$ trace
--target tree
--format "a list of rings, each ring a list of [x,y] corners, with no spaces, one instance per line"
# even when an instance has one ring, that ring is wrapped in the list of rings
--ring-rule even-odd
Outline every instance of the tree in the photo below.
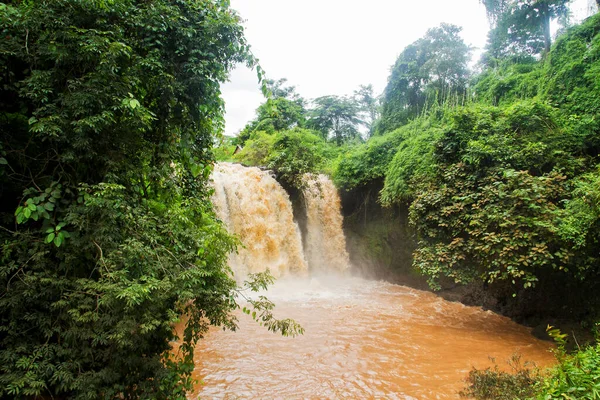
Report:
[[[568,4],[571,0],[481,0],[486,8],[492,27],[488,39],[488,58],[496,59],[511,56],[529,56],[548,52],[552,43],[550,23],[553,19],[566,19],[568,12]]]
[[[271,79],[265,80],[265,83],[270,93],[272,98],[283,98],[291,100],[302,100],[301,96],[296,92],[295,86],[285,86],[287,82],[287,78],[282,78],[276,81]]]
[[[0,77],[0,248],[0,398],[185,398],[185,390],[190,388],[194,344],[211,324],[236,328],[230,311],[236,308],[236,285],[226,264],[227,255],[237,244],[216,220],[209,199],[208,177],[211,171],[213,135],[223,128],[223,107],[219,87],[236,62],[252,62],[238,17],[224,0],[52,0],[0,2]],[[183,315],[187,316],[178,357],[171,355],[171,341],[177,338],[172,326]],[[286,325],[270,326],[287,332]]]
[[[296,93],[294,86],[284,86],[288,79],[284,78],[277,81],[271,80],[266,80],[266,86],[271,94],[271,97],[264,103],[260,105],[256,112],[256,118],[247,124],[238,136],[238,143],[243,144],[248,140],[253,132],[260,131],[264,131],[270,133],[278,132],[291,129],[295,127],[304,127],[306,120],[306,112],[304,99]]]
[[[367,85],[360,85],[359,89],[354,92],[354,99],[359,106],[362,114],[364,114],[362,119],[368,130],[369,138],[373,133],[374,123],[379,116],[379,100],[373,93],[373,88],[371,84]]]
[[[360,136],[358,128],[363,122],[359,117],[360,108],[354,100],[344,97],[334,96],[330,95],[317,98],[312,101],[316,105],[310,110],[307,125],[310,128],[319,131],[325,140],[334,137],[338,147],[343,142]]]
[[[316,135],[315,132],[299,129],[295,129],[290,131],[281,132],[275,135],[275,139],[266,162],[267,167],[272,170],[277,174],[278,180],[298,188],[302,188],[304,175],[308,173],[316,173],[323,162],[325,158],[325,143],[322,138]]]
[[[461,28],[448,24],[443,24],[439,27],[428,30],[425,36],[405,48],[398,58],[393,68],[383,95],[381,131],[388,131],[406,123],[410,119],[415,117],[428,105],[436,102],[442,103],[454,96],[462,97],[465,93],[467,80],[469,76],[468,64],[470,49],[459,35]]]

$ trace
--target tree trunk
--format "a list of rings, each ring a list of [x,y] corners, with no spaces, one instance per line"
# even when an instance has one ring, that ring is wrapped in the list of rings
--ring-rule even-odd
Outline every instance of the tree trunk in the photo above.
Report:
[[[542,21],[543,25],[544,43],[544,54],[546,54],[550,51],[552,40],[551,36],[550,21],[550,13],[547,4],[543,4],[541,11]]]

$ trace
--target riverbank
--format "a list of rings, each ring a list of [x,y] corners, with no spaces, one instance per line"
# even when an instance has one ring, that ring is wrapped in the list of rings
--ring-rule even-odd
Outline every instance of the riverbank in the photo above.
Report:
[[[588,313],[593,308],[581,306],[594,301],[596,296],[588,290],[582,291],[577,282],[564,279],[557,279],[556,272],[540,276],[540,280],[536,287],[524,289],[516,288],[508,282],[486,284],[478,281],[464,285],[455,283],[448,279],[441,279],[441,290],[432,291],[425,277],[415,270],[412,264],[412,252],[416,249],[417,241],[416,234],[408,223],[408,209],[401,207],[382,208],[377,197],[380,187],[377,183],[369,187],[343,192],[341,195],[344,218],[344,230],[348,244],[348,250],[353,273],[368,279],[383,280],[421,290],[431,291],[448,301],[458,302],[468,306],[476,306],[505,316],[531,329],[536,337],[545,340],[551,340],[546,331],[548,324],[557,327],[569,336],[568,348],[575,349],[579,345],[593,341],[594,337],[592,332],[594,316]]]

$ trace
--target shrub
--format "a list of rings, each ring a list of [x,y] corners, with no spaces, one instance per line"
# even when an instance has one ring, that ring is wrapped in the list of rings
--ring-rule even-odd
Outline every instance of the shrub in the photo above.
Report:
[[[532,364],[526,362],[522,365],[520,356],[516,354],[507,362],[510,367],[510,372],[502,371],[495,362],[493,368],[487,368],[483,370],[472,368],[467,379],[467,386],[464,390],[460,392],[461,397],[465,397],[474,398],[478,400],[506,400],[525,399],[529,398],[535,394],[535,385],[541,378],[539,370]]]

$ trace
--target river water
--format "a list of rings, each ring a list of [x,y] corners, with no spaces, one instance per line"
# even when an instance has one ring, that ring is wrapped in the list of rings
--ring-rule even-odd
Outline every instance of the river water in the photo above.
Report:
[[[454,399],[465,385],[464,380],[472,367],[483,368],[492,365],[491,356],[502,367],[516,353],[540,366],[549,365],[553,360],[549,343],[535,339],[526,328],[493,313],[443,300],[434,294],[384,282],[371,281],[349,276],[346,270],[347,257],[339,212],[339,200],[331,182],[322,176],[309,178],[305,193],[308,217],[307,238],[302,242],[301,234],[292,216],[291,204],[285,193],[267,172],[231,164],[221,164],[216,168],[214,202],[220,217],[246,246],[237,254],[233,254],[230,263],[237,276],[270,268],[280,278],[266,294],[275,304],[277,318],[293,318],[305,328],[305,334],[295,338],[285,337],[269,332],[247,316],[240,313],[239,331],[233,332],[212,329],[197,345],[194,376],[199,382],[192,398],[223,399]]]
[[[416,399],[454,399],[464,386],[464,379],[472,367],[484,368],[491,365],[490,356],[502,366],[517,351],[524,360],[532,360],[541,366],[550,364],[553,358],[549,350],[550,344],[532,337],[528,329],[494,313],[443,300],[434,294],[388,283],[330,276],[279,281],[267,294],[276,304],[278,317],[293,318],[305,328],[305,335],[289,339],[267,331],[245,315],[240,316],[240,328],[236,333],[214,329],[198,344],[195,377],[201,381],[193,398],[244,399],[341,399],[345,398]]]

